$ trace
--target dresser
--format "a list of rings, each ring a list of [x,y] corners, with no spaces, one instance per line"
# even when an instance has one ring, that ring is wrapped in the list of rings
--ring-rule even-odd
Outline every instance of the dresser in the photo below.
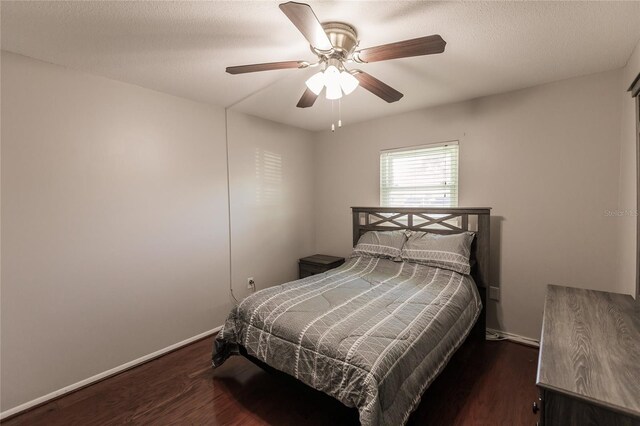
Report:
[[[640,303],[627,295],[549,285],[546,294],[537,377],[540,399],[534,403],[533,409],[539,416],[539,423],[546,426],[573,425],[640,426]]]

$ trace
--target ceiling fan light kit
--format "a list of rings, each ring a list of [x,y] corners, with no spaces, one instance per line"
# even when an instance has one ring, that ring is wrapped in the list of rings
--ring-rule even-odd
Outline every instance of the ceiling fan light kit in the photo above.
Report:
[[[303,108],[311,107],[324,88],[326,100],[339,100],[343,95],[348,95],[360,86],[389,103],[395,102],[402,98],[403,94],[372,76],[361,70],[348,70],[344,64],[354,62],[363,64],[393,59],[442,53],[445,49],[446,42],[438,34],[364,49],[358,49],[359,43],[357,32],[352,26],[341,22],[328,22],[321,25],[312,9],[307,3],[287,2],[278,6],[310,43],[311,51],[319,58],[315,64],[305,61],[288,61],[227,67],[227,73],[236,74],[295,68],[301,69],[324,65],[324,70],[313,75],[305,83],[307,87],[296,107]]]
[[[326,69],[315,74],[306,81],[306,85],[317,97],[322,92],[323,88],[327,88],[325,93],[326,99],[333,100],[340,99],[343,94],[347,95],[353,92],[360,83],[350,72],[346,70],[341,62],[338,59],[332,58],[327,60]]]

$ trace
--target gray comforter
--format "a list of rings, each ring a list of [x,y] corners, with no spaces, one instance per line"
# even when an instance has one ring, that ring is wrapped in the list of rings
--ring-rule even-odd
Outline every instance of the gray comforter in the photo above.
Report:
[[[220,366],[228,356],[239,353],[239,345],[244,346],[249,354],[358,410],[362,425],[399,425],[405,423],[409,415],[418,405],[422,393],[444,367],[451,356],[467,336],[480,312],[481,304],[475,284],[470,277],[446,270],[405,262],[395,262],[381,258],[355,257],[340,267],[326,273],[262,290],[248,297],[233,309],[217,338],[213,362],[215,367]]]

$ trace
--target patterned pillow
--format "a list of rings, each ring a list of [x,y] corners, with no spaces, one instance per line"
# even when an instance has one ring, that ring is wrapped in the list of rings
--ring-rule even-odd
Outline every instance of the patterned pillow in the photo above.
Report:
[[[465,232],[457,234],[444,235],[424,232],[412,232],[402,250],[401,256],[403,260],[441,268],[450,270],[464,274],[470,274],[470,254],[471,246],[474,236],[474,232]]]
[[[387,258],[399,261],[402,248],[407,238],[406,233],[402,230],[394,231],[369,231],[361,236],[353,252],[352,256],[367,256]]]

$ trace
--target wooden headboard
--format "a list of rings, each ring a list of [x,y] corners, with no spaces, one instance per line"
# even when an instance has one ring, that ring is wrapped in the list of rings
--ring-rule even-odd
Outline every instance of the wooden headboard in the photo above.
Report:
[[[490,231],[490,208],[435,208],[427,207],[423,208],[389,207],[352,207],[353,221],[353,245],[355,246],[361,235],[368,231],[386,231],[404,229],[445,234],[453,234],[468,231],[475,232],[476,236],[472,245],[471,259],[474,264],[471,274],[479,288],[485,288],[489,287]]]

